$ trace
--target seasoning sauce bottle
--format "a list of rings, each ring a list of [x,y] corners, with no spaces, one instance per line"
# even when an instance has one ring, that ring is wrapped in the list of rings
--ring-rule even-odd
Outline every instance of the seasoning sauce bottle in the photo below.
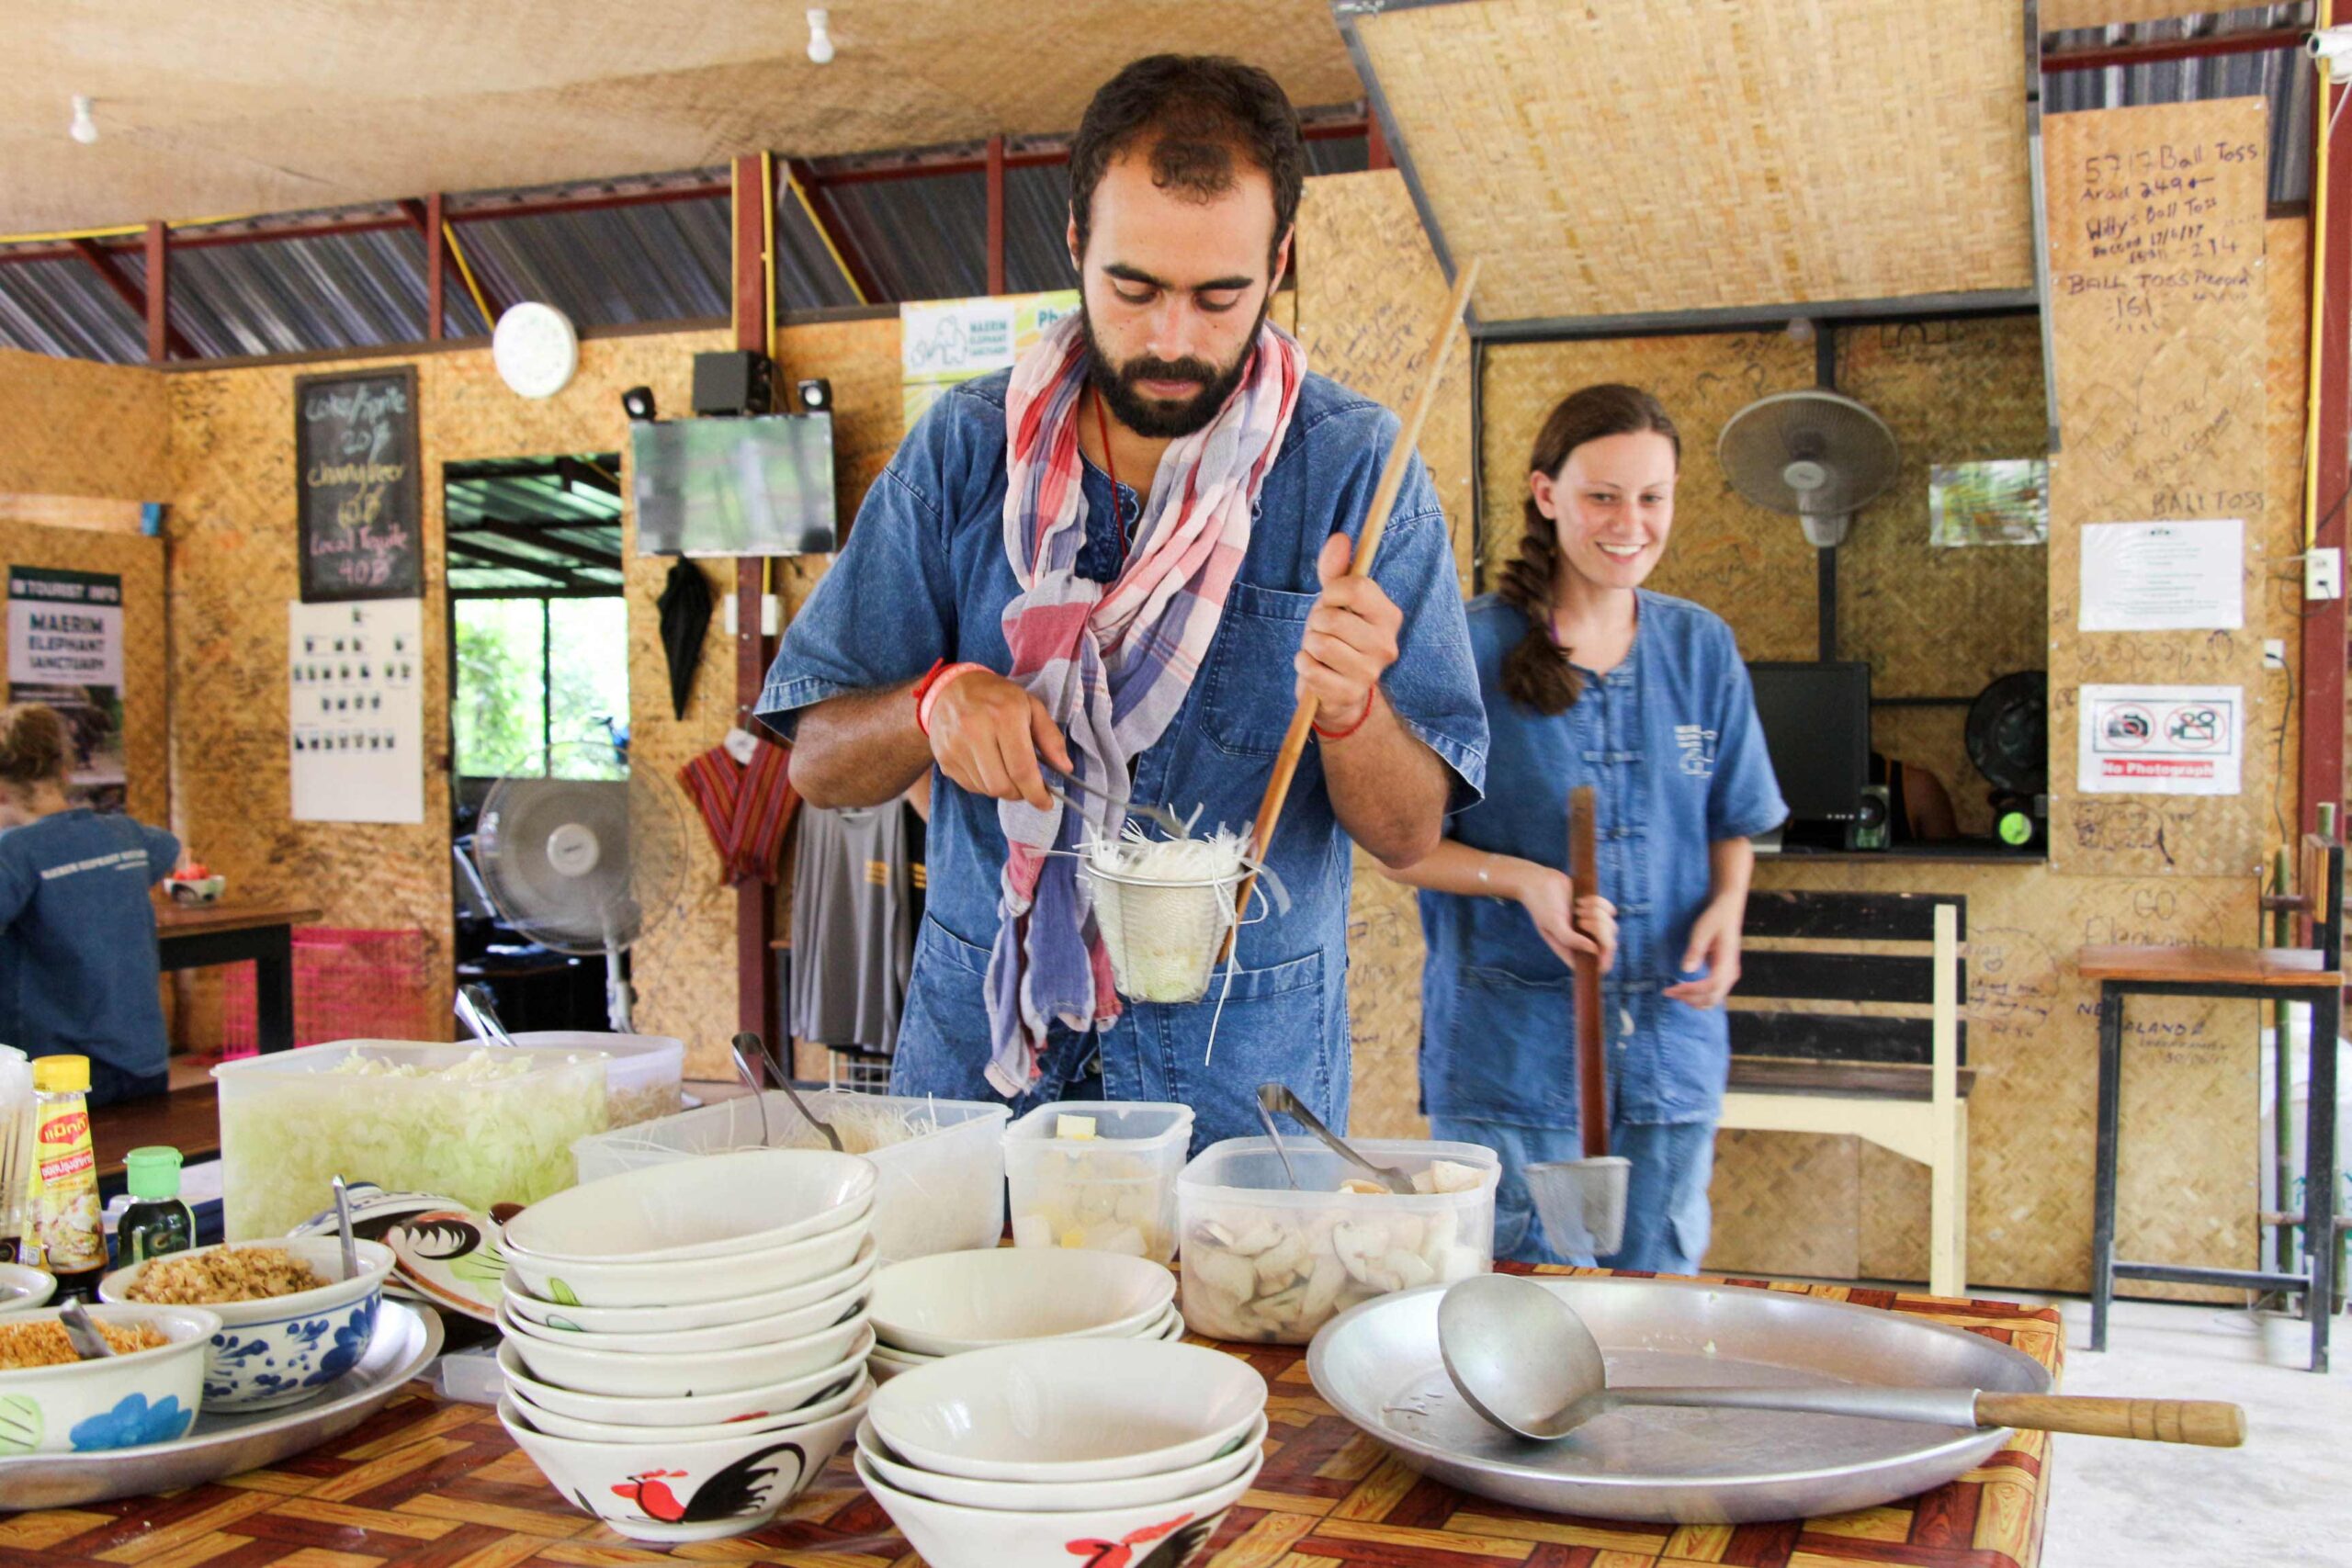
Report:
[[[89,1083],[89,1059],[76,1054],[37,1058],[32,1068],[35,1094],[35,1150],[32,1206],[33,1238],[39,1250],[38,1264],[56,1278],[60,1296],[92,1295],[107,1262],[86,1098]]]
[[[192,1211],[180,1196],[183,1157],[177,1149],[163,1145],[132,1149],[125,1157],[127,1188],[134,1201],[123,1213],[117,1231],[118,1266],[126,1267],[163,1254],[190,1250],[195,1246],[196,1227]]]

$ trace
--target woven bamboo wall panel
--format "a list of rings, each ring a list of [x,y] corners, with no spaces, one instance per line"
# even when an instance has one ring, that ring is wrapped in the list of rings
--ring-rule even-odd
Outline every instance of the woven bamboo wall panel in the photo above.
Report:
[[[2042,0],[2039,12],[2040,25],[2044,33],[2185,17],[2214,8],[2210,0]]]
[[[1569,7],[1538,0],[1476,0],[1361,17],[1358,32],[1452,255],[1487,258],[1475,305],[1482,321],[1493,321],[2028,288],[2032,271],[2021,19],[2014,0],[1965,0],[1928,8],[1902,0],[1737,0],[1708,7],[1606,0]]]
[[[175,728],[181,741],[174,775],[175,821],[191,846],[247,897],[313,902],[332,925],[423,929],[430,943],[435,1014],[447,1013],[452,932],[449,795],[444,757],[448,731],[441,465],[452,461],[627,447],[620,390],[648,383],[665,405],[684,407],[692,352],[721,346],[718,333],[586,342],[575,380],[558,397],[521,400],[503,388],[484,351],[419,357],[419,435],[426,464],[423,526],[430,572],[424,608],[424,732],[427,739],[424,822],[416,826],[298,823],[290,820],[286,735],[285,605],[296,595],[292,382],[304,367],[266,367],[178,374],[167,378],[173,413],[171,516]],[[662,981],[666,931],[654,932],[642,953],[649,986],[639,1026],[652,1032],[677,1032]],[[632,577],[631,619],[643,612]],[[645,744],[658,750],[662,741],[649,726]]]
[[[1401,175],[1391,170],[1317,177],[1307,182],[1296,228],[1296,334],[1306,350],[1308,367],[1406,416],[1421,386],[1423,355],[1452,289],[1423,232]],[[1471,563],[1470,358],[1465,331],[1457,334],[1419,447],[1446,515],[1465,586]]]
[[[2274,728],[2259,651],[2265,635],[2291,635],[2294,605],[2278,602],[2267,580],[2298,547],[2293,509],[2266,495],[2273,458],[2266,442],[2274,289],[2301,282],[2273,277],[2265,264],[2267,106],[2257,98],[2063,114],[2047,122],[2053,335],[2064,451],[2053,464],[2051,621],[2053,754],[2074,756],[2079,718],[2074,693],[2084,682],[2211,684],[2241,687],[2248,700],[2249,735],[2259,739]],[[2081,528],[2092,523],[2228,517],[2246,520],[2245,627],[2233,632],[2078,633]],[[2255,874],[2276,835],[2264,774],[2249,749],[2244,792],[2234,796],[2080,795],[2072,765],[2052,766],[2052,859],[2059,870],[2101,875]]]
[[[164,377],[153,371],[0,348],[0,494],[104,498],[138,502],[164,500],[168,494],[171,423]]]
[[[1840,1280],[1862,1279],[1856,1219],[1860,1204],[1858,1139],[1751,1131],[1721,1131],[1716,1139],[1716,1173],[1711,1188],[1714,1226],[1705,1256],[1708,1269]]]
[[[2038,321],[2019,318],[1862,327],[1838,333],[1838,389],[1873,409],[1896,434],[1901,453],[1900,473],[1892,489],[1858,516],[1838,559],[1840,654],[1871,661],[1875,696],[1973,695],[1998,675],[2046,666],[2047,551],[2034,547],[1936,548],[1928,544],[1930,465],[2046,456],[2047,421]]]
[[[2087,1288],[2094,1145],[2097,988],[2075,974],[2075,951],[2092,942],[2234,943],[2247,941],[2256,913],[2251,879],[2057,877],[2038,866],[1880,864],[1810,866],[1766,858],[1758,866],[1758,887],[1952,893],[1968,897],[1968,1055],[1979,1074],[1971,1104],[1969,1278],[1972,1286],[2079,1291]],[[2126,1046],[2125,1128],[2118,1244],[2121,1255],[2153,1260],[2246,1268],[2255,1260],[2256,1021],[2251,1004],[2134,998]],[[1740,1258],[1739,1267],[1787,1273],[1852,1246],[1863,1278],[1923,1278],[1928,1210],[1924,1169],[1862,1144],[1855,1152],[1854,1204],[1841,1210],[1788,1185],[1806,1156],[1748,1135],[1719,1137],[1713,1259]],[[1839,1172],[1844,1139],[1785,1139],[1819,1146],[1820,1168]],[[2132,1293],[2169,1293],[2136,1284]]]
[[[167,771],[166,654],[164,548],[160,540],[142,536],[0,521],[0,567],[22,566],[118,574],[123,588],[124,758],[130,814],[156,826],[168,824]],[[0,641],[0,683],[6,680],[6,648]]]
[[[1589,384],[1624,381],[1657,396],[1682,435],[1682,459],[1671,539],[1648,586],[1694,600],[1725,616],[1747,659],[1811,659],[1816,648],[1815,559],[1794,518],[1758,509],[1732,490],[1716,458],[1716,438],[1730,415],[1762,395],[1812,386],[1815,378],[1814,347],[1781,333],[1746,333],[1493,345],[1485,352],[1481,434],[1487,581],[1491,587],[1518,549],[1523,528],[1529,456],[1542,424],[1563,397]]]

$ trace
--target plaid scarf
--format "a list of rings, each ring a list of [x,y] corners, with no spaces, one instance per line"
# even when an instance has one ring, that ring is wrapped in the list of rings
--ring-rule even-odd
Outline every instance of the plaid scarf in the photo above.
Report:
[[[1060,321],[1014,369],[1007,398],[1008,491],[1003,513],[1005,547],[1022,592],[1004,610],[1003,627],[1013,662],[1010,676],[1043,702],[1066,736],[1080,783],[1125,795],[1131,761],[1158,740],[1182,705],[1215,636],[1226,599],[1248,548],[1254,501],[1287,431],[1306,373],[1305,353],[1293,337],[1265,323],[1239,385],[1210,423],[1165,450],[1121,575],[1108,585],[1078,575],[1075,565],[1086,535],[1077,421],[1087,387],[1088,347],[1081,317]],[[1010,1099],[1029,1089],[1053,1021],[1079,1030],[1111,1023],[1120,1013],[1105,951],[1069,856],[1046,853],[1078,848],[1080,824],[1057,805],[1044,812],[1017,800],[998,805],[1009,854],[1001,880],[1000,921],[985,984],[992,1029],[989,1082]]]

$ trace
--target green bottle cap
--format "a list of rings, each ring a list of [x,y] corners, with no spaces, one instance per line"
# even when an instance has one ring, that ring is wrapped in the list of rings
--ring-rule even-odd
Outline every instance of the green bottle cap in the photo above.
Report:
[[[162,1200],[176,1198],[180,1190],[183,1157],[177,1148],[157,1145],[133,1149],[125,1156],[128,1192],[137,1200]]]
[[[2010,811],[2002,816],[1998,824],[1998,834],[2003,841],[2014,847],[2021,847],[2030,841],[2032,832],[2031,818],[2023,811]]]

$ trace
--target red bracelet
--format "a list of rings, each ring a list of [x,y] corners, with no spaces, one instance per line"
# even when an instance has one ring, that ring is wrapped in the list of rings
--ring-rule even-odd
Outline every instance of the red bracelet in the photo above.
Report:
[[[1344,729],[1337,731],[1327,729],[1318,723],[1313,725],[1315,735],[1328,741],[1343,740],[1357,733],[1369,719],[1379,693],[1376,683],[1368,693],[1363,710],[1351,724]]]
[[[950,663],[944,659],[937,660],[913,688],[911,694],[915,705],[918,729],[928,738],[930,731],[930,716],[937,696],[954,678],[986,667],[970,662]]]

